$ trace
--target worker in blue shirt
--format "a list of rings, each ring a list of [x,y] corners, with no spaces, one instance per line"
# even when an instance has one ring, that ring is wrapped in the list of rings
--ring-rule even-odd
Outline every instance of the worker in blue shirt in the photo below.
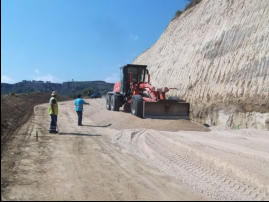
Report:
[[[88,105],[90,104],[86,102],[82,99],[80,93],[77,97],[77,98],[74,103],[75,105],[75,109],[77,113],[78,117],[78,125],[81,126],[82,126],[82,122],[83,106],[84,104]]]

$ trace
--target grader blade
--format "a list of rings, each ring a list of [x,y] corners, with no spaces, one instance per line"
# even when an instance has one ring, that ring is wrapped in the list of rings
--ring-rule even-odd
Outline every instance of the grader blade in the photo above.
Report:
[[[189,103],[181,102],[179,102],[175,100],[160,100],[157,102],[143,102],[143,117],[146,118],[151,118],[170,119],[189,119],[189,111],[190,107]]]

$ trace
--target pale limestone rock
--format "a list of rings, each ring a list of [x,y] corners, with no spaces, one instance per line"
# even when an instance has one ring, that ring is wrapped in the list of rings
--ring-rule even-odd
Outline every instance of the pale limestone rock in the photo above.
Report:
[[[203,1],[185,12],[179,17],[171,21],[167,28],[155,44],[136,58],[133,62],[135,64],[144,64],[148,65],[151,75],[151,83],[157,87],[178,87],[178,91],[170,91],[170,95],[176,95],[190,103],[191,103],[191,118],[200,122],[212,125],[221,125],[234,128],[246,128],[251,127],[269,130],[269,0],[203,0]]]

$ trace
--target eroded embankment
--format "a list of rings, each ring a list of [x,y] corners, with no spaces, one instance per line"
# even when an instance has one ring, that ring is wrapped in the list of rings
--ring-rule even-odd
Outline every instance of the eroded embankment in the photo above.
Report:
[[[185,100],[191,104],[191,113],[192,119],[204,123],[211,125],[221,125],[225,127],[236,128],[253,128],[269,130],[269,27],[269,0],[263,0],[256,1],[248,0],[228,0],[224,1],[206,0],[202,0],[200,3],[187,10],[178,17],[171,21],[164,32],[155,44],[136,58],[132,63],[148,65],[151,76],[152,84],[158,87],[176,87],[179,91],[171,91],[171,95],[176,95]]]

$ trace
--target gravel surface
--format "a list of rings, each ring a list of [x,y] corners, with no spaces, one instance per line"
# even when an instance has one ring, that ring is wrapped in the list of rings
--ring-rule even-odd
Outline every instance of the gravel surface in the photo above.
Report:
[[[47,113],[47,103],[35,107],[34,116],[17,132],[25,136],[17,135],[15,139],[10,146],[14,145],[10,151],[1,161],[1,169],[2,177],[1,184],[2,200],[268,200],[269,178],[269,132],[251,129],[245,130],[220,130],[216,128],[209,129],[190,121],[182,120],[163,120],[141,119],[124,112],[113,112],[105,110],[105,101],[101,99],[92,99],[89,106],[85,106],[83,117],[83,126],[77,126],[77,116],[74,110],[73,101],[59,102],[59,134],[48,134],[49,120]]]

